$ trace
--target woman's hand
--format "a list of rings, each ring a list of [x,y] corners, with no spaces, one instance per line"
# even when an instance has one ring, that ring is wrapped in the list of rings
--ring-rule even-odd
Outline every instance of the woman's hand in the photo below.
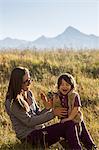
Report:
[[[41,98],[46,109],[48,109],[52,108],[52,100],[51,99],[47,99],[46,95],[44,93],[40,93],[41,97]]]
[[[55,108],[54,110],[53,108],[54,115],[57,116],[62,117],[66,116],[68,112],[66,108]]]
[[[47,99],[46,95],[42,92],[41,94],[40,92],[40,95],[44,105],[45,105],[45,104],[47,100]]]

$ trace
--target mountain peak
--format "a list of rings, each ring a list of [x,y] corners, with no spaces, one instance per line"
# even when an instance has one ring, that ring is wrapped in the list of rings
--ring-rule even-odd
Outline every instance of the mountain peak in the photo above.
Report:
[[[46,38],[43,34],[40,38],[39,36],[39,39],[45,39]]]
[[[67,30],[71,30],[76,29],[74,27],[70,26],[69,26],[65,29]]]
[[[7,37],[3,39],[7,41],[8,40],[12,40],[12,38],[8,37]]]
[[[69,33],[74,33],[81,32],[75,28],[71,26],[68,26],[65,30],[64,32]]]
[[[37,39],[33,42],[35,42],[39,41],[41,43],[47,39],[43,34],[42,36],[41,36]]]

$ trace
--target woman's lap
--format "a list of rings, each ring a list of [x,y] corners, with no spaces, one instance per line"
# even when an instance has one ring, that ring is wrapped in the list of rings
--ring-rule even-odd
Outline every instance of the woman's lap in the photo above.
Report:
[[[59,129],[59,127],[60,129],[62,125],[59,123],[52,125],[44,128],[42,129],[32,131],[27,137],[27,140],[30,142],[35,144],[40,142],[43,143],[46,141],[46,144],[47,142],[49,146],[50,145],[58,141],[60,137],[61,134],[62,136],[62,131],[60,134]]]
[[[71,146],[78,147],[80,150],[80,144],[76,136],[75,125],[73,121],[67,121],[69,122],[62,123],[58,123],[44,128],[39,130],[36,130],[30,133],[27,137],[28,142],[30,142],[34,144],[41,143],[43,145],[45,143],[50,146],[51,145],[57,142],[58,140],[59,142],[60,137],[63,137],[69,141],[69,143],[73,143],[72,144]]]

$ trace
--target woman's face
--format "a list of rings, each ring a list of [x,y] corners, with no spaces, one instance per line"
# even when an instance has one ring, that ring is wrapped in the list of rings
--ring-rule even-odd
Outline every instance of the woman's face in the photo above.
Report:
[[[71,85],[68,83],[63,79],[62,78],[61,86],[60,84],[59,91],[64,95],[66,95],[71,89]]]
[[[23,77],[22,89],[25,91],[27,91],[29,88],[30,83],[31,85],[31,81],[29,72],[26,72],[24,76]]]

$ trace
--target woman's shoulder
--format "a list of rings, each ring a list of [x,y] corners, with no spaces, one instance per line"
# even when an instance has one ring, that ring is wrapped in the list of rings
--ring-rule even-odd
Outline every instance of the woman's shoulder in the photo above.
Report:
[[[22,96],[23,95],[18,94],[16,98],[17,99],[12,100],[11,104],[11,108],[17,109],[21,109],[24,108],[24,101],[25,101]]]
[[[11,110],[18,109],[22,109],[23,108],[23,104],[21,100],[22,99],[16,99],[12,101],[10,106]]]
[[[30,109],[28,105],[27,106],[27,102],[26,105],[21,99],[19,100],[16,99],[11,105],[10,110],[11,108],[11,113],[17,115],[17,113],[21,113],[19,114],[25,113],[30,111]]]

